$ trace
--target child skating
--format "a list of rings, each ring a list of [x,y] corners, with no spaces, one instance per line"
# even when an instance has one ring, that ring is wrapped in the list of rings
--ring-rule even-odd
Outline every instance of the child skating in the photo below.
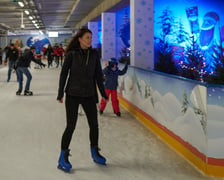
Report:
[[[111,93],[111,99],[112,105],[114,112],[117,116],[121,116],[120,110],[119,107],[119,102],[117,98],[118,77],[119,76],[123,75],[127,72],[128,66],[126,63],[125,66],[121,71],[118,67],[118,64],[116,59],[115,58],[111,58],[108,63],[108,64],[103,70],[105,80],[104,85],[105,83],[105,91],[108,99]],[[99,106],[99,113],[102,114],[106,106],[107,102],[105,99],[102,99]]]

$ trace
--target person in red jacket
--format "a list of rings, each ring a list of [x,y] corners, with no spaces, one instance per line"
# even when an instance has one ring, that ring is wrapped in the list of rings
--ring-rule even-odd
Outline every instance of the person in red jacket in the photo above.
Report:
[[[57,56],[59,62],[61,59],[61,64],[60,62],[62,68],[63,62],[63,56],[65,51],[62,46],[62,44],[61,44],[57,47],[56,52],[57,50],[57,54],[58,58]]]

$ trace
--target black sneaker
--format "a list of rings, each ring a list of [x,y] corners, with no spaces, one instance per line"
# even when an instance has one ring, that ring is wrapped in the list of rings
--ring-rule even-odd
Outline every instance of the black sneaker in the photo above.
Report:
[[[25,96],[32,96],[33,94],[33,92],[28,90],[25,90],[24,93]]]
[[[99,113],[101,115],[104,113],[102,112],[104,111],[100,110]]]
[[[115,114],[119,117],[121,116],[121,113],[119,112]]]
[[[16,95],[21,95],[21,90],[18,90],[16,93]]]

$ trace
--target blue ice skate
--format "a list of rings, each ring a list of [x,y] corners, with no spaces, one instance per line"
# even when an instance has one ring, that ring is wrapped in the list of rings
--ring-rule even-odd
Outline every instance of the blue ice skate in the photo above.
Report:
[[[101,165],[106,165],[106,158],[104,158],[101,154],[100,156],[99,150],[101,150],[97,147],[91,147],[91,155],[93,159],[94,162]]]
[[[63,149],[60,154],[60,156],[58,162],[58,169],[60,169],[66,172],[70,172],[70,171],[72,167],[71,163],[69,162],[68,157],[70,155],[69,152],[71,150],[67,150],[63,151]]]

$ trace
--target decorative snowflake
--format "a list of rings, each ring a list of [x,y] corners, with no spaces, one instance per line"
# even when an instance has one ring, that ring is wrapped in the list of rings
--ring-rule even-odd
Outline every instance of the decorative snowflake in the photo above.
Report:
[[[145,43],[146,46],[149,46],[151,44],[149,40],[146,40]]]
[[[136,21],[137,24],[141,24],[142,22],[142,18],[137,18]]]
[[[143,54],[140,52],[138,52],[137,55],[140,56]]]
[[[142,0],[141,3],[142,6],[145,6],[146,5],[146,1],[144,0]]]

